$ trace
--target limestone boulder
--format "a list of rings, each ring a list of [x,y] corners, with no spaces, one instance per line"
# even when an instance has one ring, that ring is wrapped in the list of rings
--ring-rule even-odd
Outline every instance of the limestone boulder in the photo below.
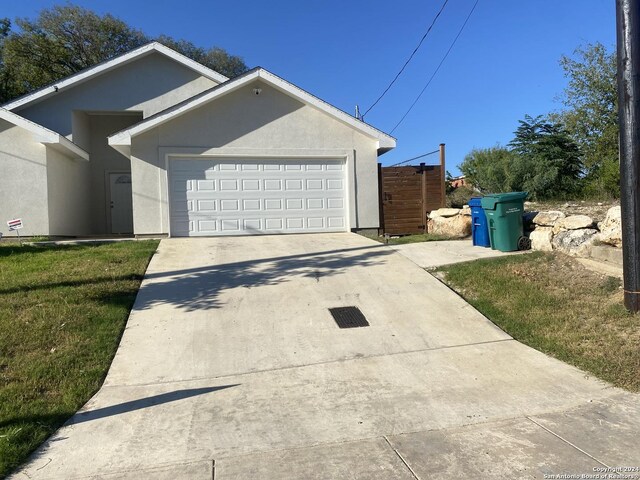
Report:
[[[440,216],[429,219],[428,224],[428,233],[439,235],[450,238],[463,238],[471,235],[471,228],[472,224],[470,216],[462,215],[461,214],[449,217]]]
[[[455,208],[439,208],[441,209],[434,210],[429,213],[429,218],[432,219],[440,217],[444,217],[445,218],[457,216],[460,213],[461,209]]]
[[[461,210],[459,214],[467,216],[471,216],[471,210],[469,206],[468,205],[464,205]]]
[[[600,242],[619,247],[623,246],[622,245],[621,211],[620,206],[615,206],[608,210],[604,220],[599,225],[601,232],[599,238]]]
[[[555,211],[545,211],[537,212],[533,219],[533,224],[541,226],[554,226],[557,221],[566,217],[564,213],[560,211]]]
[[[531,232],[529,236],[531,243],[531,249],[538,251],[545,251],[549,252],[553,250],[552,242],[553,236],[553,228],[549,227],[539,226],[535,230]]]
[[[586,215],[571,215],[571,216],[559,219],[553,226],[554,235],[562,231],[569,230],[590,229],[594,226],[594,222],[592,218]]]
[[[574,256],[585,257],[589,255],[590,248],[599,237],[597,229],[579,229],[577,230],[565,230],[558,233],[553,236],[552,244],[554,249],[569,255]]]

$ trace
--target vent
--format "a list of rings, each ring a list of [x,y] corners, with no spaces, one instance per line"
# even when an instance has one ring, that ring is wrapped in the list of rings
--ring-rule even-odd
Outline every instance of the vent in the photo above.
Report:
[[[356,306],[350,306],[348,307],[344,307],[330,308],[329,310],[339,328],[353,328],[370,326],[362,312]]]

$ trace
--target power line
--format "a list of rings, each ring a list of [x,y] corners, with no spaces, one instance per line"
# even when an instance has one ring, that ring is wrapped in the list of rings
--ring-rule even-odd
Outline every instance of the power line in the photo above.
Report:
[[[387,87],[383,92],[377,99],[365,112],[361,117],[362,120],[366,114],[379,102],[390,89],[405,69],[416,53],[432,29],[443,10],[448,2],[448,0],[445,0],[442,6],[437,14],[434,18],[431,24],[428,29],[419,42],[417,46],[413,51],[403,66],[398,73]]]
[[[446,59],[453,48],[464,29],[480,0],[476,0],[472,8],[455,38],[454,39],[451,45],[424,87],[423,88],[417,97],[403,116],[390,132],[393,133],[403,121],[417,103],[438,72],[440,68]]]
[[[401,162],[391,165],[391,167],[394,167],[402,164],[407,163],[411,161],[431,155],[439,152],[440,151],[439,149],[437,150],[420,155]]]

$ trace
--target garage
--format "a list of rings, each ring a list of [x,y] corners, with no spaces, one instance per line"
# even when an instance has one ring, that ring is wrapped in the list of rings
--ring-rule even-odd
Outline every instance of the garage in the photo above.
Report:
[[[192,157],[170,159],[169,167],[170,236],[202,236],[337,232],[348,230],[345,158],[224,158]]]
[[[378,157],[396,146],[394,138],[261,68],[256,68],[147,118],[137,124],[109,136],[109,145],[131,160],[132,197],[134,232],[136,236],[168,236],[177,237],[234,235],[341,232],[378,229],[380,217],[378,186]]]

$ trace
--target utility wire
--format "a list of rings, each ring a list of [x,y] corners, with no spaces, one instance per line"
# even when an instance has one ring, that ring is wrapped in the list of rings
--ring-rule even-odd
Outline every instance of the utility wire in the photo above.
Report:
[[[384,96],[390,89],[405,69],[416,53],[432,29],[445,7],[449,0],[445,0],[442,6],[439,11],[436,15],[428,29],[421,39],[416,47],[411,54],[408,59],[400,70],[391,82],[383,92],[377,99],[365,112],[361,117],[362,120],[364,117]]]
[[[438,72],[440,68],[446,59],[453,48],[464,29],[480,0],[476,0],[471,10],[449,48],[428,81],[412,104],[407,111],[400,120],[389,133],[393,133],[404,120],[419,100]]]
[[[440,151],[439,149],[431,152],[426,153],[409,159],[392,165],[390,166],[393,167],[406,163],[407,163],[411,161],[431,155],[439,152]]]

